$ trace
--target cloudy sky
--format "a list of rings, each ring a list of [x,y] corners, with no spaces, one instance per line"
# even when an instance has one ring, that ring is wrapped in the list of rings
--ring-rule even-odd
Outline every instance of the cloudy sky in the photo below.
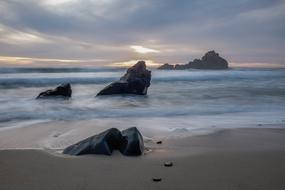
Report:
[[[233,64],[278,65],[285,65],[285,0],[240,0],[236,1],[222,0],[0,0],[0,64],[13,64],[17,65],[30,64],[40,65],[45,64],[57,64],[106,65],[111,63],[124,62],[141,59],[149,60],[149,63],[185,63],[195,58],[200,58],[206,51],[214,49]]]

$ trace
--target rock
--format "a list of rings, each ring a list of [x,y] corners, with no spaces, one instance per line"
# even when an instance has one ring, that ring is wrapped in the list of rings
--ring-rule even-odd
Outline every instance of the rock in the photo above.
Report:
[[[162,144],[162,141],[157,141],[156,144]]]
[[[203,56],[201,60],[203,62],[196,68],[201,69],[228,69],[228,62],[226,60],[219,56],[219,54],[214,51],[209,51]]]
[[[164,165],[166,167],[172,167],[173,165],[173,163],[171,162],[165,162]]]
[[[71,86],[68,82],[67,84],[63,84],[59,86],[54,89],[45,91],[40,93],[37,97],[37,99],[43,98],[56,97],[61,97],[70,98],[72,94],[72,91]]]
[[[162,178],[152,178],[152,181],[157,182],[163,181],[162,180]]]
[[[122,131],[123,140],[121,144],[120,152],[125,155],[130,156],[135,156],[142,155],[144,150],[144,145],[143,138],[141,134],[136,127],[133,127]]]
[[[174,66],[169,64],[165,64],[159,67],[158,68],[158,69],[171,70],[175,70],[194,69],[206,69],[215,70],[224,69],[228,69],[228,62],[223,58],[219,56],[219,54],[214,51],[209,51],[200,59],[195,59],[187,64],[180,65],[178,64],[174,65]]]
[[[146,65],[144,61],[139,61],[133,66],[128,69],[126,74],[117,81],[114,82],[107,86],[97,94],[97,96],[102,95],[123,94],[132,94],[145,95],[147,94],[147,90],[150,85],[151,77],[151,71],[150,71],[146,69]]]
[[[95,154],[111,155],[114,149],[119,149],[123,138],[121,133],[118,129],[114,128],[109,129],[99,134],[90,137],[77,143],[66,148],[63,152],[65,154],[74,155]]]
[[[111,155],[114,150],[120,150],[121,153],[127,156],[135,156],[142,155],[144,148],[144,144],[142,136],[136,127],[132,127],[121,132],[118,129],[114,128],[109,129],[99,134],[90,137],[77,143],[66,148],[63,152],[64,154],[75,155],[94,154],[98,154]]]

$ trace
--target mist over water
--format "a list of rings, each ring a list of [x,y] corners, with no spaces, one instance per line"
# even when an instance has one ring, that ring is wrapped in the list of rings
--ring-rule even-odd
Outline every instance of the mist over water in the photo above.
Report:
[[[115,127],[118,123],[122,125],[164,129],[178,132],[198,130],[202,131],[215,128],[228,128],[256,126],[260,124],[277,124],[285,122],[285,69],[234,69],[223,71],[208,71],[196,70],[170,71],[152,70],[152,82],[147,96],[123,95],[94,97],[98,92],[109,83],[117,79],[124,74],[125,69],[103,68],[15,68],[0,69],[0,127],[13,127],[25,123],[47,121],[75,121],[95,119],[98,125],[108,122],[106,128]],[[70,100],[55,99],[35,100],[35,98],[40,92],[66,82],[72,83],[73,95]]]

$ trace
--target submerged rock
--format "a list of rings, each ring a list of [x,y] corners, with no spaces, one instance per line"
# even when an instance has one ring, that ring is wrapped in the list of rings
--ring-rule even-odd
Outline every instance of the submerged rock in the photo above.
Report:
[[[70,98],[72,94],[72,91],[71,86],[68,82],[67,84],[63,84],[59,86],[54,89],[45,91],[40,93],[37,97],[37,99],[43,98],[54,97],[61,97]]]
[[[200,59],[195,59],[187,64],[183,64],[181,65],[177,64],[175,65],[165,64],[159,67],[158,68],[158,69],[167,70],[175,70],[194,69],[208,69],[215,70],[224,69],[228,69],[228,62],[223,58],[219,56],[219,54],[214,51],[209,51]]]
[[[66,148],[63,152],[64,154],[75,155],[94,154],[98,154],[111,155],[114,150],[120,150],[121,153],[127,156],[138,156],[143,154],[144,148],[144,144],[142,136],[136,127],[132,127],[121,132],[118,129],[114,128],[109,129],[99,134],[90,137],[77,143]]]
[[[107,86],[96,95],[102,95],[123,94],[132,94],[145,95],[147,94],[147,90],[150,85],[151,77],[151,71],[150,71],[146,69],[146,65],[144,61],[139,61],[133,66],[128,69],[126,74],[117,81],[114,82]]]

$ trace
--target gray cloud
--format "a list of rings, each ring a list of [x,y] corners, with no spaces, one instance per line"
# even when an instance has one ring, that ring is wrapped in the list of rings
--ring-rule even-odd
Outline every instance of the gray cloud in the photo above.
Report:
[[[82,1],[76,0],[56,5],[47,4],[47,0],[40,1],[34,0],[2,0],[0,4],[0,56],[20,56],[65,59],[106,59],[114,61],[136,59],[152,59],[158,62],[185,62],[196,57],[200,57],[205,51],[213,49],[218,51],[232,62],[261,62],[285,64],[285,57],[283,53],[285,41],[284,35],[285,31],[285,0],[242,0],[238,1],[218,0],[190,0],[158,0],[154,1],[150,0],[143,1],[137,0],[88,0]],[[132,52],[131,45],[141,45],[146,47],[160,50],[160,53],[142,55]]]

